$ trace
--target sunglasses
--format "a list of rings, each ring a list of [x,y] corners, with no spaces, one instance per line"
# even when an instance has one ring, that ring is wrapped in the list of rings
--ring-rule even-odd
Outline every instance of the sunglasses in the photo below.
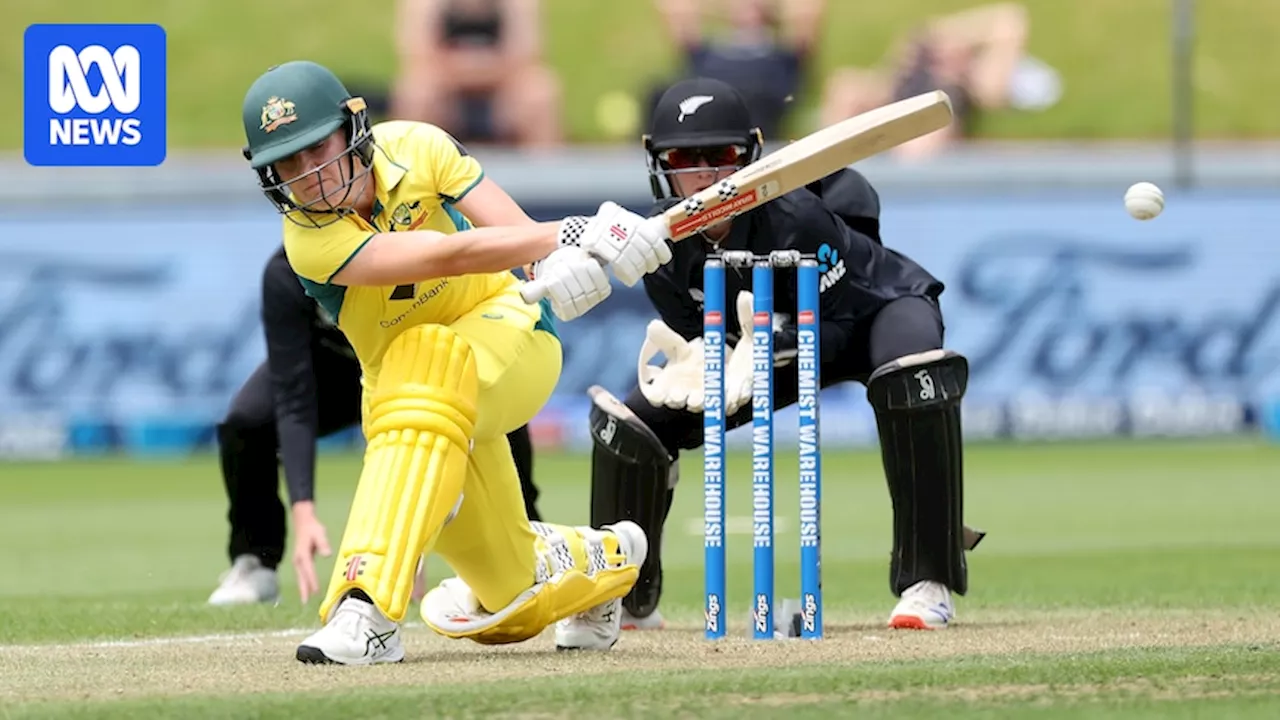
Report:
[[[700,148],[676,148],[665,150],[659,154],[660,161],[670,168],[677,170],[688,169],[698,167],[705,161],[705,165],[710,168],[740,165],[746,159],[747,148],[740,146],[731,145],[727,146]]]

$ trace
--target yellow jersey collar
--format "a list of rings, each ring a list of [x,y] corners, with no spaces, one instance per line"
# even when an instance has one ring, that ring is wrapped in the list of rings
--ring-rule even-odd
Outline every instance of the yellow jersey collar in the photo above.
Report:
[[[375,144],[373,155],[373,170],[376,182],[376,194],[379,207],[384,207],[389,204],[389,197],[407,173],[410,168],[394,159],[380,146]]]

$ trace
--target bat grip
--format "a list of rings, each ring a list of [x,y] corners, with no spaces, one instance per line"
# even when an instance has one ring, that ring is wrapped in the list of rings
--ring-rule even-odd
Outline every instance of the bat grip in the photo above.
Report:
[[[539,302],[546,297],[548,289],[547,285],[536,279],[524,283],[520,290],[520,294],[525,303],[531,305]]]

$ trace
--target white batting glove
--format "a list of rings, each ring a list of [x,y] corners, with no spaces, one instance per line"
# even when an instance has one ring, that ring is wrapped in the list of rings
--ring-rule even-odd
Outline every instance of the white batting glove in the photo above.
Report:
[[[639,389],[652,406],[701,412],[704,405],[703,371],[704,347],[702,337],[689,342],[660,320],[653,320],[648,325],[646,337],[641,349],[637,365]],[[663,368],[649,363],[660,352],[666,356],[667,362]]]
[[[620,282],[630,287],[671,259],[671,250],[667,243],[669,231],[661,217],[647,218],[631,212],[612,202],[604,202],[592,217],[573,216],[563,219],[558,235],[561,246],[579,246],[606,263]]]
[[[580,247],[567,246],[558,249],[534,265],[534,274],[540,282],[546,282],[547,295],[556,316],[564,321],[570,321],[582,315],[609,296],[612,288],[608,275],[598,261]]]
[[[753,364],[753,319],[754,315],[753,296],[751,292],[741,291],[736,298],[736,307],[739,324],[740,338],[726,362],[724,388],[726,414],[731,415],[745,405],[750,403],[752,398],[754,369]]]

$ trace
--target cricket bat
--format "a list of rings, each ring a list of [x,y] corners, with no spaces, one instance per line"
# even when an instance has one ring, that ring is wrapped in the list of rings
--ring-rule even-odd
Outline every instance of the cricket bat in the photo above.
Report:
[[[952,106],[946,92],[935,90],[874,109],[826,127],[774,151],[715,184],[687,198],[661,214],[673,241],[680,241],[857,162],[947,126],[952,120]],[[528,304],[536,303],[546,295],[546,288],[535,279],[522,286],[521,295]]]

